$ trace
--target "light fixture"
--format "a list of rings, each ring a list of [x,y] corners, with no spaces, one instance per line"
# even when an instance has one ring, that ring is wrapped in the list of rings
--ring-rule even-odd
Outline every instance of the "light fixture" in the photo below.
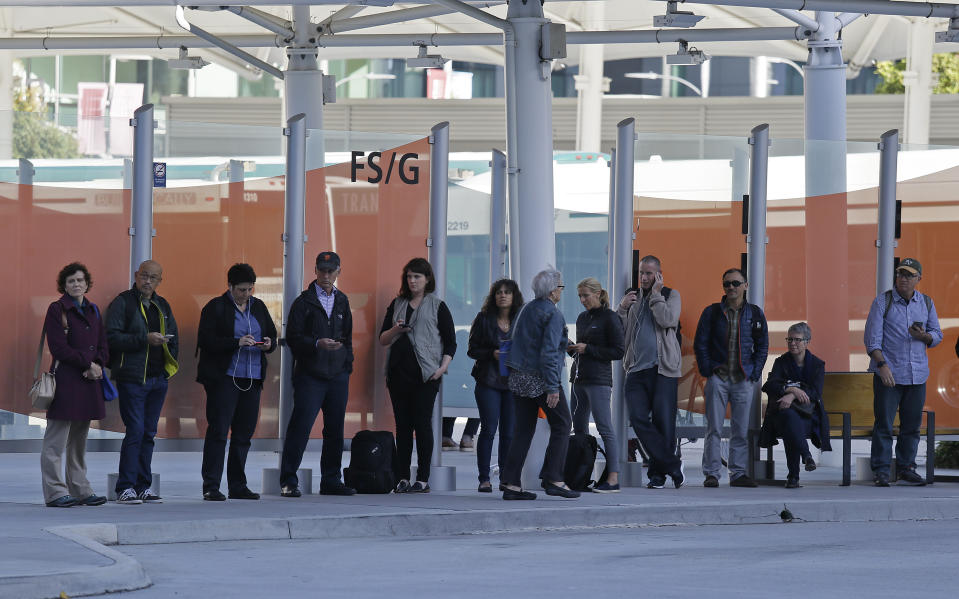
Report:
[[[184,46],[180,46],[178,59],[171,59],[167,60],[168,66],[173,69],[190,69],[194,70],[203,68],[211,63],[199,56],[189,56],[187,48]]]
[[[450,60],[439,55],[427,54],[426,45],[420,45],[418,55],[417,57],[411,58],[406,61],[407,66],[414,68],[443,68],[444,64]]]
[[[686,41],[680,40],[677,54],[666,56],[666,63],[670,65],[700,65],[706,61],[711,57],[704,52],[695,48],[690,49]]]
[[[677,11],[677,1],[668,1],[665,15],[654,16],[654,27],[692,28],[705,17],[696,15],[691,12]]]

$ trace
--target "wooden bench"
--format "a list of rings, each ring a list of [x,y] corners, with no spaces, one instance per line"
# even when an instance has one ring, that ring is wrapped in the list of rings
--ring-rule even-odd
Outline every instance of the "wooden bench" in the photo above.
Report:
[[[824,382],[823,399],[830,426],[829,430],[831,439],[841,439],[843,443],[843,471],[842,486],[851,485],[851,439],[856,438],[871,438],[874,423],[873,400],[873,374],[868,372],[826,372]],[[925,427],[920,429],[920,436],[925,435],[927,447],[926,482],[930,484],[934,481],[935,436],[935,411],[924,409],[925,419]],[[898,435],[898,414],[894,423],[893,435]]]

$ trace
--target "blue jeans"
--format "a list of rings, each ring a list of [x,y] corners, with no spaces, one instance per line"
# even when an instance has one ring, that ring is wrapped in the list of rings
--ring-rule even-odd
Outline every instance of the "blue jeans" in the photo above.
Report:
[[[748,450],[747,432],[756,383],[747,379],[736,383],[725,381],[717,375],[711,375],[707,381],[705,388],[705,413],[707,426],[702,463],[703,474],[721,478],[720,438],[727,404],[731,405],[729,454],[728,459],[728,469],[731,481],[747,474]]]
[[[871,448],[871,466],[874,472],[889,474],[892,454],[892,428],[898,410],[900,421],[899,433],[896,445],[897,470],[916,469],[915,461],[920,435],[920,429],[925,397],[925,383],[914,385],[896,385],[890,388],[883,385],[879,376],[874,375],[873,383],[875,420]]]
[[[288,424],[281,459],[280,486],[298,486],[297,470],[300,466],[318,411],[323,410],[322,450],[320,463],[321,477],[321,488],[325,485],[334,485],[341,481],[342,456],[344,441],[344,422],[348,396],[349,373],[343,373],[332,379],[322,379],[307,375],[294,376],[294,407]]]
[[[571,388],[573,429],[576,434],[589,434],[589,419],[591,412],[602,441],[606,455],[606,465],[609,473],[618,473],[620,464],[619,449],[616,435],[611,421],[611,386],[601,385],[573,383]]]
[[[490,472],[491,456],[494,438],[499,426],[498,465],[502,474],[512,437],[514,416],[514,400],[512,394],[509,390],[497,390],[477,381],[474,393],[476,402],[479,410],[481,427],[477,445],[478,478],[480,482],[486,482],[490,480]]]
[[[169,382],[163,377],[150,377],[143,383],[117,381],[117,385],[120,416],[125,426],[125,435],[121,446],[118,477],[115,489],[118,495],[128,488],[133,488],[138,494],[152,486],[152,457],[158,424]]]
[[[656,367],[628,373],[624,385],[624,393],[631,426],[648,454],[650,459],[648,474],[649,479],[661,481],[665,479],[666,475],[676,473],[680,468],[682,462],[676,454],[676,423],[678,378],[659,375]]]

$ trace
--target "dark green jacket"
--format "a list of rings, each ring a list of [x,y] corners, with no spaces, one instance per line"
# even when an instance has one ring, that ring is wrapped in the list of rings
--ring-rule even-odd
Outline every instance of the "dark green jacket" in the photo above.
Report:
[[[145,312],[141,306],[139,293],[134,287],[119,294],[109,305],[106,316],[107,339],[110,351],[110,364],[112,376],[116,381],[133,382],[144,382],[146,378],[148,348],[147,335],[149,331]],[[154,293],[150,301],[160,311],[160,334],[173,334],[172,339],[163,346],[166,376],[168,378],[174,375],[178,369],[177,361],[179,336],[176,323],[169,305],[166,300]]]

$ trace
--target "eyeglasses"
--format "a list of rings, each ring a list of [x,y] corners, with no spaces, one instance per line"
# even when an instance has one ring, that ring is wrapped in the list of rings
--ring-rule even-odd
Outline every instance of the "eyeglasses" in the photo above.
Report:
[[[901,270],[896,270],[896,276],[903,278],[910,279],[918,277],[918,273],[911,273],[907,271]]]
[[[723,281],[723,288],[737,288],[744,284],[744,281],[733,280],[731,281]]]
[[[794,343],[798,344],[799,343],[809,341],[805,338],[795,337],[786,337],[785,340],[788,343]]]
[[[559,289],[563,289],[566,287],[563,285],[559,285],[555,288]]]

